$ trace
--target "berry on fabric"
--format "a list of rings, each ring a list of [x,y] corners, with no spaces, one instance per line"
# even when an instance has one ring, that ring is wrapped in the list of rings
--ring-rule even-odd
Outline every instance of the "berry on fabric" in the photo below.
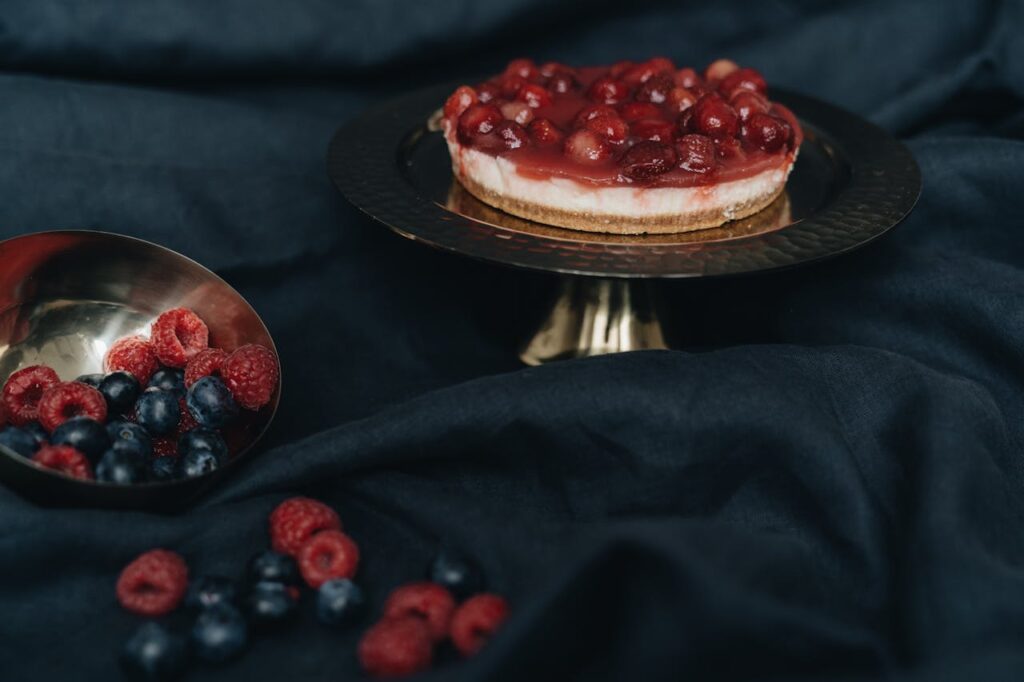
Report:
[[[431,564],[428,577],[433,582],[447,588],[455,597],[464,598],[479,591],[482,587],[482,575],[480,570],[473,561],[461,553],[452,548],[445,547],[440,551]]]
[[[431,666],[433,654],[433,642],[426,624],[420,619],[411,617],[396,619],[385,619],[368,629],[359,642],[357,653],[362,668],[371,676],[381,678],[402,677],[424,671]]]
[[[361,589],[349,579],[340,578],[329,580],[320,585],[317,592],[316,609],[317,617],[320,622],[329,626],[335,626],[351,622],[361,613],[365,604],[365,598]]]
[[[197,617],[190,634],[193,649],[197,657],[207,662],[220,663],[239,657],[248,642],[248,631],[245,619],[236,607],[226,603],[222,603],[202,610]]]
[[[296,611],[298,599],[298,591],[294,588],[278,582],[258,582],[251,586],[245,598],[245,608],[250,622],[256,627],[267,627],[276,625],[289,619]]]
[[[455,609],[455,601],[451,593],[444,587],[433,582],[423,581],[402,585],[391,592],[384,605],[383,614],[385,618],[398,618],[410,616],[424,619],[435,642],[442,641],[448,634],[449,624]]]
[[[37,419],[37,413],[38,404],[46,390],[60,383],[60,379],[54,370],[48,367],[40,365],[26,367],[11,374],[4,386],[0,398],[3,404],[4,412],[9,423],[15,426],[22,426]]]
[[[300,575],[298,566],[294,558],[289,555],[270,550],[264,550],[251,558],[247,566],[246,577],[249,584],[255,584],[259,582],[277,582],[292,586],[300,585]]]
[[[277,357],[272,351],[262,346],[250,344],[240,347],[224,360],[220,372],[225,384],[231,392],[238,404],[247,409],[256,410],[269,403],[277,387],[280,373]]]
[[[43,427],[51,433],[59,426],[73,417],[85,416],[102,423],[107,419],[107,403],[100,391],[79,382],[66,382],[53,385],[44,392],[38,403],[38,418]]]
[[[147,384],[159,367],[159,363],[150,341],[141,336],[123,337],[115,342],[108,351],[104,360],[104,367],[107,372],[123,371],[132,374],[141,386]]]
[[[191,358],[186,366],[184,374],[184,384],[187,390],[197,381],[206,376],[219,376],[221,366],[228,356],[224,350],[217,348],[207,348],[197,353]]]
[[[66,445],[48,445],[41,448],[32,456],[32,460],[43,467],[54,470],[76,479],[85,480],[94,480],[94,475],[92,467],[87,457],[73,447]]]
[[[221,603],[233,604],[237,602],[239,594],[236,582],[227,577],[218,575],[203,575],[192,581],[189,586],[185,599],[185,606],[195,610],[199,610],[211,607]]]
[[[277,506],[269,517],[269,527],[272,546],[275,551],[293,556],[297,555],[305,541],[315,533],[326,530],[341,530],[342,526],[340,520],[334,510],[320,502],[306,497],[295,497],[284,501]]]
[[[183,369],[191,358],[208,347],[209,333],[207,326],[193,311],[183,308],[176,308],[162,313],[152,325],[150,337],[155,355],[165,366]]]
[[[187,659],[186,645],[183,637],[173,634],[160,624],[153,622],[147,622],[140,626],[123,647],[119,660],[123,671],[129,679],[147,682],[168,682],[181,676],[185,670]]]
[[[451,620],[450,634],[453,644],[464,657],[472,656],[485,646],[491,637],[500,627],[509,614],[506,599],[494,594],[484,593],[472,597],[459,606]]]
[[[116,584],[116,593],[119,603],[127,610],[143,616],[159,616],[168,613],[176,608],[182,600],[187,589],[188,577],[188,569],[182,557],[176,553],[165,549],[154,549],[140,555],[123,569]]]
[[[323,530],[309,537],[300,549],[297,558],[302,577],[310,587],[317,589],[326,581],[337,578],[352,578],[357,571],[360,553],[357,544],[345,533],[335,530]]]

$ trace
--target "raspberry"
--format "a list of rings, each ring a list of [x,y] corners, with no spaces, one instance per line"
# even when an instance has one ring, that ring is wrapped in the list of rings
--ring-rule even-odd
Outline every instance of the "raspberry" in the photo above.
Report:
[[[250,410],[256,410],[269,403],[278,383],[279,369],[277,357],[272,351],[262,346],[250,344],[240,347],[224,360],[220,370],[225,385],[229,388],[238,404]]]
[[[436,583],[426,581],[406,584],[393,590],[386,600],[383,611],[384,618],[399,618],[412,616],[425,620],[432,638],[435,642],[440,642],[447,636],[450,622],[455,609],[455,601],[448,589]]]
[[[359,643],[357,653],[361,665],[368,674],[375,677],[402,677],[424,671],[430,667],[433,654],[432,640],[428,628],[419,618],[384,619],[366,631]]]
[[[11,374],[3,388],[1,400],[8,419],[14,426],[22,426],[37,419],[37,409],[39,401],[46,389],[61,382],[54,369],[40,365],[34,365],[22,369]]]
[[[178,450],[177,439],[172,437],[160,437],[152,439],[153,457],[178,456]]]
[[[195,354],[189,361],[185,368],[184,382],[187,389],[202,377],[213,375],[219,375],[221,367],[228,354],[220,348],[207,348]]]
[[[312,499],[303,497],[295,497],[284,501],[275,508],[269,519],[272,548],[279,553],[296,556],[307,539],[315,533],[325,530],[342,530],[341,523],[336,513],[330,508],[322,503]]]
[[[459,607],[452,618],[450,632],[453,643],[463,656],[469,657],[478,652],[498,629],[506,618],[508,613],[508,606],[504,598],[493,594],[483,593],[470,598]]]
[[[194,429],[198,424],[187,408],[185,398],[179,398],[179,404],[180,414],[179,421],[176,432],[178,436]]]
[[[53,385],[44,392],[38,403],[38,418],[43,427],[52,432],[59,426],[71,418],[82,416],[88,417],[102,424],[107,420],[107,404],[102,394],[98,390],[80,382],[67,382]]]
[[[188,582],[188,569],[182,557],[176,553],[162,549],[154,549],[140,555],[123,569],[116,584],[116,593],[118,601],[126,609],[142,616],[160,616],[175,610],[185,595]]]
[[[163,312],[151,326],[151,343],[157,357],[165,366],[184,368],[189,360],[202,350],[208,348],[209,336],[207,325],[191,310],[184,308],[178,308]]]
[[[121,338],[113,344],[107,353],[104,362],[105,369],[108,373],[116,371],[125,371],[131,374],[144,386],[148,383],[153,373],[160,367],[151,343],[143,337],[139,336]]]
[[[94,480],[94,474],[90,462],[83,453],[68,445],[48,445],[43,447],[34,454],[32,458],[36,463],[46,468],[52,469],[71,477],[84,480]]]
[[[334,530],[324,530],[313,535],[302,545],[297,558],[301,574],[310,587],[317,589],[326,581],[339,578],[351,579],[355,575],[359,560],[359,549],[355,542],[344,533]]]

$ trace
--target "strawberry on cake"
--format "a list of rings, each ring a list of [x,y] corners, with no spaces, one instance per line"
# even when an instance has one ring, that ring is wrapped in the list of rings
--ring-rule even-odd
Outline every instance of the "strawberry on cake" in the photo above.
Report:
[[[711,63],[701,75],[691,68],[678,69],[669,59],[656,58],[641,63],[621,62],[609,67],[572,68],[555,62],[538,66],[528,58],[511,61],[504,73],[474,87],[462,85],[446,101],[441,122],[458,182],[477,198],[508,213],[534,221],[579,230],[626,234],[683,232],[713,227],[757,213],[782,193],[802,141],[802,129],[790,110],[768,99],[765,79],[756,71],[723,59]]]

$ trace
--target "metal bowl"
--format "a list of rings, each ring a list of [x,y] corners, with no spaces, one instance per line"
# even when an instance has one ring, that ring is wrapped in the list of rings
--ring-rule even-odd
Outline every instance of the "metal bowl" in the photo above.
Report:
[[[212,272],[188,258],[163,247],[139,239],[93,231],[58,231],[27,235],[0,242],[0,377],[4,379],[20,368],[36,364],[50,365],[65,382],[84,374],[103,372],[103,356],[114,341],[126,335],[147,334],[152,321],[165,310],[182,306],[194,310],[209,326],[211,344],[230,352],[243,344],[256,343],[277,351],[261,318],[237,291]],[[191,502],[251,450],[274,418],[280,395],[280,385],[270,404],[257,412],[247,412],[226,436],[233,453],[226,465],[211,473],[191,479],[123,485],[77,480],[39,466],[0,445],[0,480],[24,496],[45,504],[115,507],[175,508]]]

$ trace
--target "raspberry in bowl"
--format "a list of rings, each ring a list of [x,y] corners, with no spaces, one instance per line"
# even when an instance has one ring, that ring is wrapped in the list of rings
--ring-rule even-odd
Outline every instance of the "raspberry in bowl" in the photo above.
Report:
[[[0,243],[0,481],[24,495],[46,504],[171,508],[187,504],[251,450],[272,421],[280,396],[280,372],[275,345],[259,316],[240,294],[213,273],[180,254],[141,240],[100,232],[68,231],[25,235]]]

